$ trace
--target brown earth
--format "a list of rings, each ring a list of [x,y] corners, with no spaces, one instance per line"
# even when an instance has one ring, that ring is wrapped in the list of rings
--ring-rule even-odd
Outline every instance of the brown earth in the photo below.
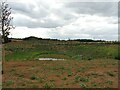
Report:
[[[72,60],[58,61],[19,61],[9,61],[3,62],[3,78],[2,76],[3,82],[3,88],[43,88],[79,88],[83,87],[88,88],[117,88],[118,86],[118,61],[116,60],[107,59],[103,60],[99,59],[101,60],[89,60],[91,61],[86,60],[76,61]],[[83,79],[78,79],[77,77],[81,77]]]

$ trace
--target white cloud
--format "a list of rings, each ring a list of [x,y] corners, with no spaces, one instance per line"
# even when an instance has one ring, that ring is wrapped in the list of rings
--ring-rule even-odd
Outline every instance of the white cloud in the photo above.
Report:
[[[13,0],[14,3],[10,3],[11,7],[12,5],[13,12],[12,16],[14,17],[13,24],[17,27],[15,30],[11,30],[12,36],[13,37],[17,38],[17,37],[21,38],[29,36],[35,36],[45,38],[49,38],[66,39],[70,38],[72,39],[85,38],[98,39],[113,40],[117,40],[118,28],[117,8],[117,3],[107,2],[108,3],[100,2],[102,3],[97,2],[91,3],[86,2],[88,3],[82,2],[83,3],[77,2],[62,2],[58,0],[52,0],[48,1],[42,0],[22,0],[16,1],[18,0]]]
[[[20,27],[16,27],[16,29],[12,29],[11,32],[10,36],[9,37],[19,38],[23,38],[31,36],[34,36],[44,38],[49,38],[49,36],[47,34],[48,31],[50,31],[50,29],[44,28],[38,28],[34,29],[34,28]]]
[[[69,37],[74,38],[91,38],[102,39],[106,39],[102,36],[106,36],[108,38],[105,40],[112,40],[112,35],[117,36],[118,33],[118,25],[111,22],[109,22],[109,21],[113,21],[118,19],[114,17],[111,18],[107,17],[103,17],[99,18],[99,16],[91,15],[84,15],[84,17],[79,17],[75,22],[71,22],[70,24],[57,29],[55,30],[59,32],[57,32],[53,34],[50,35],[55,38],[60,38],[54,34],[56,34],[56,33],[60,35],[58,36],[65,37],[67,38],[65,39],[71,38]],[[107,21],[108,18],[110,20],[108,21]],[[116,41],[117,39],[117,38],[116,36]],[[80,16],[82,16],[81,14]],[[54,37],[55,36],[57,37]]]

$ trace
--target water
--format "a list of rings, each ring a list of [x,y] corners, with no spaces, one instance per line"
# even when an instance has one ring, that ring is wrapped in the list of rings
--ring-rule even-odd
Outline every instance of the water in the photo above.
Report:
[[[49,60],[53,61],[60,60],[64,60],[64,59],[52,58],[38,58],[38,60]]]

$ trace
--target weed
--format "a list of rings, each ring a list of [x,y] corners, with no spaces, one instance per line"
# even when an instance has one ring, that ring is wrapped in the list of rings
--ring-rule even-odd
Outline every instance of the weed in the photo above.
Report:
[[[24,75],[23,74],[19,74],[19,77],[24,77]]]
[[[66,84],[65,82],[65,85],[69,85],[68,81]]]
[[[37,77],[34,75],[33,75],[29,78],[32,80],[37,80],[39,78]]]
[[[95,72],[92,72],[91,75],[96,76],[99,74]]]
[[[24,82],[23,84],[22,82],[21,86],[25,86]]]
[[[51,88],[53,85],[50,83],[45,83],[43,87],[46,88]]]
[[[66,69],[62,66],[56,66],[51,69],[55,70],[59,70],[59,69],[63,70]]]
[[[89,78],[77,76],[75,78],[76,83],[77,82],[81,81],[84,82],[88,82],[89,80]]]
[[[107,75],[112,76],[112,77],[115,76],[113,73],[109,71],[108,73],[107,71]]]
[[[109,80],[104,83],[108,83],[110,85],[114,84],[113,83],[113,81]]]
[[[60,77],[60,75],[58,74],[55,75],[58,77]]]
[[[92,86],[96,86],[98,85],[94,82],[93,84],[92,82]]]
[[[85,84],[80,84],[80,87],[82,88],[86,88],[89,87]]]
[[[102,64],[104,65],[102,66],[106,68],[106,64]]]
[[[77,81],[78,83],[80,76],[76,76],[75,79],[76,83]]]
[[[32,88],[38,88],[40,86],[36,85],[32,85]]]
[[[67,80],[67,78],[65,77],[61,80]]]
[[[68,72],[68,76],[72,76],[74,74],[72,72]]]
[[[51,80],[50,81],[50,82],[54,82],[56,80],[53,79]]]
[[[7,87],[8,86],[15,84],[14,83],[14,82],[10,80],[5,83]]]
[[[17,70],[13,68],[12,68],[10,72],[15,72]]]
[[[36,78],[40,84],[41,83],[45,80],[42,78]]]
[[[82,67],[78,69],[77,72],[84,72],[86,70],[84,69],[86,68]]]
[[[92,60],[92,57],[89,57],[88,60]]]
[[[82,77],[81,76],[80,81],[84,82],[88,82],[90,80],[87,78]]]

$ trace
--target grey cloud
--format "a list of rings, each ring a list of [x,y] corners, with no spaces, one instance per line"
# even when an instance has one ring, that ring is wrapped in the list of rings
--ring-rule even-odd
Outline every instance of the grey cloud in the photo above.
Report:
[[[14,12],[15,13],[19,13],[24,14],[31,17],[32,18],[37,18],[35,19],[40,18],[47,16],[48,14],[47,7],[46,9],[43,5],[42,7],[42,4],[41,4],[37,6],[36,6],[32,4],[23,3],[17,2],[13,2],[11,3],[10,4],[10,5],[12,9]],[[34,10],[36,8],[39,10]]]
[[[112,16],[116,15],[117,12],[115,8],[116,8],[116,3],[110,3],[106,2],[108,3],[102,2],[104,3],[99,2],[95,3],[96,2],[74,2],[64,3],[62,7],[59,9],[55,9],[57,8],[51,9],[46,3],[40,2],[35,3],[37,4],[31,4],[16,2],[14,3],[10,3],[11,6],[15,13],[20,13],[30,17],[32,18],[30,19],[34,19],[38,21],[36,22],[32,22],[34,21],[24,19],[20,17],[19,16],[18,20],[14,20],[17,26],[25,26],[33,28],[37,27],[54,28],[61,26],[67,25],[68,24],[72,22],[78,18],[79,17],[77,17],[71,14],[74,13],[75,13],[79,15],[80,14],[97,14],[110,16],[114,15]],[[39,21],[45,18],[50,16],[49,15],[52,13],[60,17],[61,20],[57,20],[55,21],[48,18],[45,23],[42,23]]]
[[[31,13],[31,12],[34,7],[33,5],[29,4],[22,3],[18,2],[10,2],[10,5],[12,9],[13,10],[18,13],[24,13],[22,14],[30,13]]]
[[[59,26],[61,27],[65,24],[63,23],[68,23],[70,22],[56,20],[55,21],[51,19],[46,19],[48,20],[40,19],[44,21],[44,23],[40,22],[40,20],[35,21],[35,22],[31,20],[33,18],[29,19],[25,18],[27,17],[19,17],[21,18],[14,17],[14,19],[13,19],[15,23],[13,24],[16,26],[22,26],[20,27],[25,26],[31,28],[37,28],[41,27],[46,28],[55,28]],[[36,20],[36,19],[35,18],[35,20]]]
[[[65,4],[66,7],[68,7],[72,10],[78,13],[91,14],[91,15],[96,14],[106,16],[117,16],[118,15],[117,11],[118,7],[118,3],[116,2],[73,2]]]

